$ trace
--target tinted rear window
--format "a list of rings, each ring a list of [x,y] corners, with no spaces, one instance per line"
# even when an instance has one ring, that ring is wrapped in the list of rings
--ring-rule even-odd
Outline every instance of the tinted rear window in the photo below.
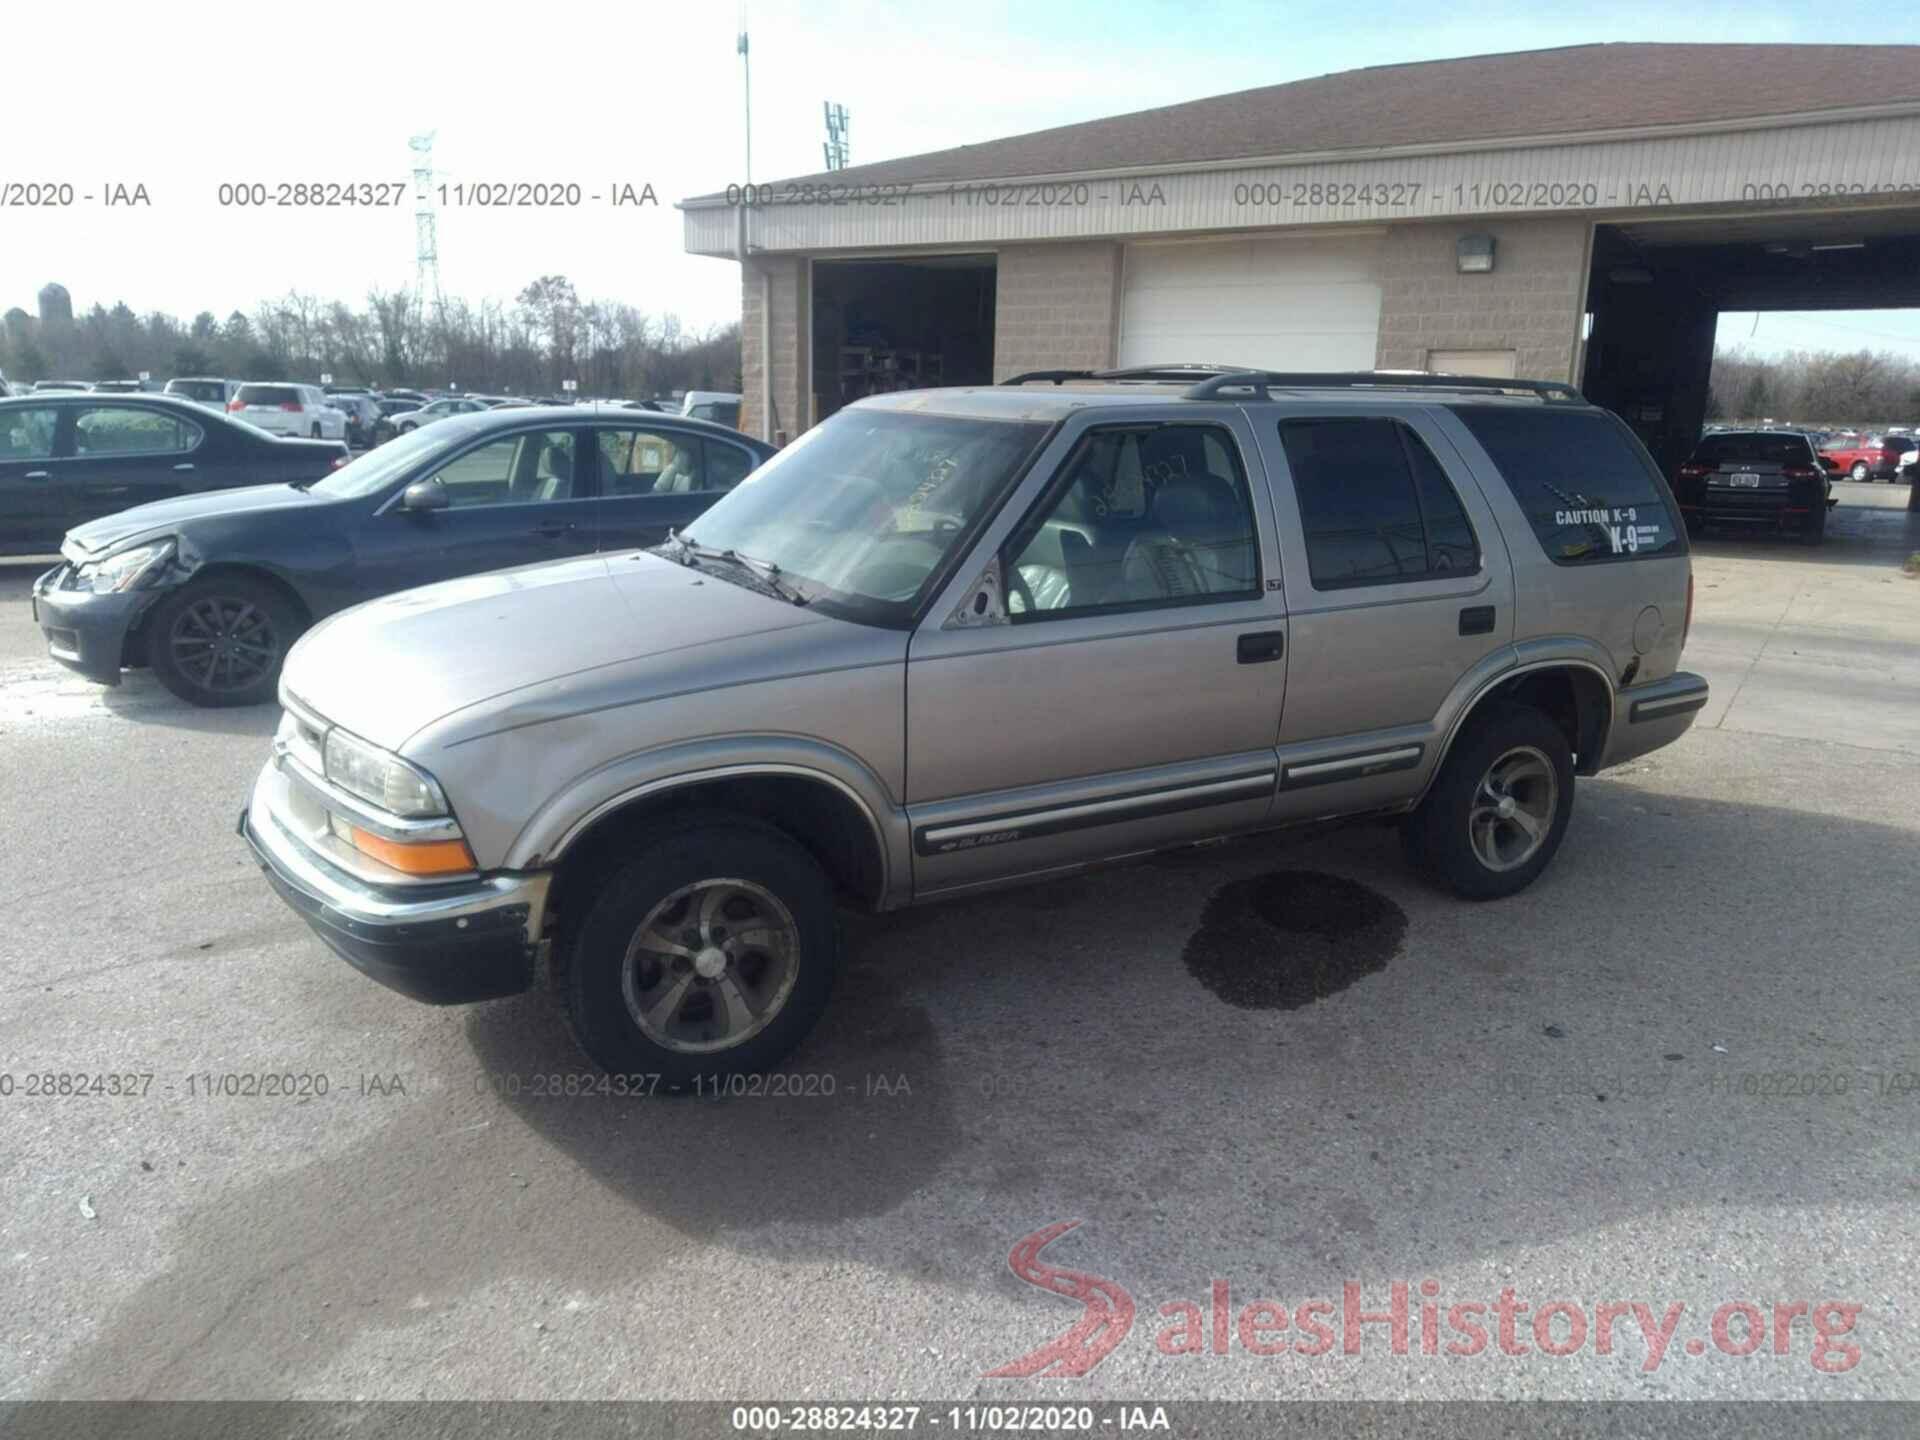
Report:
[[[1527,517],[1548,557],[1559,564],[1580,564],[1685,553],[1684,539],[1676,526],[1665,484],[1649,456],[1620,422],[1603,412],[1499,405],[1449,406],[1492,458]]]
[[[1695,463],[1716,465],[1736,461],[1787,464],[1793,463],[1808,464],[1812,459],[1809,442],[1801,436],[1782,434],[1723,434],[1702,439],[1691,457]]]
[[[236,397],[242,404],[274,406],[303,403],[301,395],[297,387],[269,385],[242,385]]]
[[[168,382],[167,393],[201,401],[224,401],[225,389],[223,383],[217,380],[175,380]]]

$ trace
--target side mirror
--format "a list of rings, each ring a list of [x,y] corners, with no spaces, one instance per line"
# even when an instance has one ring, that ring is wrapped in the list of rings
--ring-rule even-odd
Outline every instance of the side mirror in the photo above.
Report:
[[[443,484],[436,479],[426,479],[413,482],[407,486],[403,494],[401,508],[410,512],[425,512],[450,508],[450,498]]]

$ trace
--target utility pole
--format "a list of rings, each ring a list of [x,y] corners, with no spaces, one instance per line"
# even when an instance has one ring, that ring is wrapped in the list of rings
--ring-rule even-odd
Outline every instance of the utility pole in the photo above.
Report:
[[[751,184],[751,99],[749,42],[745,0],[741,0],[737,44],[737,52],[742,59],[743,71],[743,102],[745,146],[744,172],[742,178],[742,184]]]

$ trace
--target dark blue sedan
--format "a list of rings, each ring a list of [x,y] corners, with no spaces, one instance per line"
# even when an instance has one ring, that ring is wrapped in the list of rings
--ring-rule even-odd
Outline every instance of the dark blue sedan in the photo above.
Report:
[[[117,685],[122,667],[146,665],[173,693],[202,706],[251,704],[273,699],[283,658],[296,637],[317,619],[366,599],[457,576],[592,553],[633,550],[661,542],[672,528],[686,525],[775,452],[772,447],[719,424],[637,411],[553,407],[510,409],[456,417],[410,433],[322,477],[162,500],[79,525],[60,548],[65,561],[34,584],[35,615],[54,657],[91,679]]]

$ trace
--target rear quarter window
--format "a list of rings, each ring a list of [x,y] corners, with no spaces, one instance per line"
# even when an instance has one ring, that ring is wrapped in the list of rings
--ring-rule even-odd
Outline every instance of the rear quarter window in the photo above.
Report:
[[[1685,537],[1676,522],[1670,494],[1651,458],[1620,422],[1604,412],[1497,405],[1449,407],[1490,456],[1520,506],[1547,556],[1557,564],[1593,564],[1686,553]]]

